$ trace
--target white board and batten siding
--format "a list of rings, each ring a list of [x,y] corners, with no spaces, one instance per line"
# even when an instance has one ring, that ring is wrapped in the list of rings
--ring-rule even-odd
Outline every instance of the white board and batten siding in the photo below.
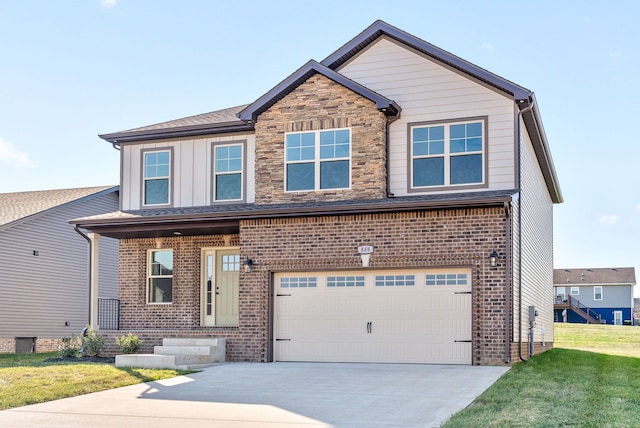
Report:
[[[462,75],[409,48],[383,36],[341,67],[338,72],[396,102],[402,107],[401,117],[390,126],[390,191],[397,196],[413,194],[408,192],[408,152],[409,146],[407,124],[431,121],[443,121],[488,116],[488,190],[514,189],[515,185],[514,122],[514,104],[512,99]],[[458,192],[458,188],[441,192],[443,193]]]
[[[471,364],[472,315],[471,276],[469,268],[451,268],[443,270],[406,269],[371,271],[281,273],[275,274],[274,285],[275,297],[274,320],[274,361],[355,362],[400,363]]]
[[[149,143],[134,143],[122,145],[122,184],[121,188],[122,196],[122,210],[142,209],[142,153],[148,150],[172,148],[172,155],[171,198],[173,207],[209,206],[212,202],[213,171],[212,164],[213,156],[212,152],[214,144],[229,142],[246,142],[244,157],[245,163],[244,170],[245,194],[246,202],[253,202],[255,198],[255,135],[244,134],[229,134],[213,137],[162,140]]]
[[[525,130],[524,123],[521,122],[522,154],[521,202],[522,234],[520,241],[516,244],[522,245],[522,314],[522,340],[527,341],[529,321],[527,307],[533,304],[538,310],[539,315],[536,320],[535,337],[536,342],[542,341],[542,331],[544,330],[544,341],[553,342],[553,204],[535,155],[532,143]],[[517,246],[514,246],[514,275],[514,291],[518,293],[517,273],[518,259]],[[518,320],[517,293],[514,297],[514,320]],[[518,340],[518,331],[514,327],[514,341]]]
[[[37,337],[42,338],[68,336],[72,333],[79,334],[88,322],[89,256],[89,243],[68,223],[70,219],[116,211],[118,207],[118,197],[114,192],[87,198],[80,203],[72,203],[40,213],[0,228],[0,284],[0,337],[8,338],[19,337]],[[99,298],[117,298],[118,256],[118,242],[114,239],[100,237]]]

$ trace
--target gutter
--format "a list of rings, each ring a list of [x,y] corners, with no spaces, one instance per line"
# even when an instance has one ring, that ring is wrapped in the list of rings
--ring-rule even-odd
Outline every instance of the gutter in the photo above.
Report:
[[[86,240],[89,244],[89,252],[88,281],[89,285],[88,294],[88,320],[87,324],[91,323],[91,306],[92,301],[91,284],[91,265],[92,249],[91,242],[90,238],[79,229],[79,225],[77,223],[74,227],[74,230]]]

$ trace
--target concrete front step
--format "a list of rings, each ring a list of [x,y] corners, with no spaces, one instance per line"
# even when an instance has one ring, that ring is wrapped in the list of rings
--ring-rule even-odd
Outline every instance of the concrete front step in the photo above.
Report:
[[[176,363],[175,356],[150,354],[126,354],[124,355],[116,355],[115,360],[115,367],[136,367],[141,368],[164,369],[176,369]]]
[[[116,355],[116,367],[124,367],[161,368],[191,370],[218,364],[225,362],[226,346],[226,340],[223,338],[164,338],[162,346],[154,346],[154,354],[140,354]]]

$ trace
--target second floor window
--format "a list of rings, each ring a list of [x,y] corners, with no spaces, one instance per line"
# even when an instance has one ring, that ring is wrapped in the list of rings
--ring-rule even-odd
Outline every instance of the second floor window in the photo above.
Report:
[[[423,126],[419,125],[411,127],[411,188],[417,188],[480,184],[484,183],[484,158],[485,154],[484,129],[484,121],[470,121]]]
[[[170,201],[170,173],[171,151],[154,151],[144,153],[143,175],[144,173],[143,186],[144,197],[143,195],[144,205],[167,205]]]
[[[243,180],[242,176],[243,168],[243,144],[230,144],[228,145],[216,145],[214,148],[214,200],[218,201],[233,200],[242,200],[243,196]]]
[[[300,191],[334,189],[349,189],[351,181],[351,170],[350,166],[351,150],[350,130],[346,129],[315,131],[287,134],[285,138],[285,176],[286,182],[285,187],[287,191]]]

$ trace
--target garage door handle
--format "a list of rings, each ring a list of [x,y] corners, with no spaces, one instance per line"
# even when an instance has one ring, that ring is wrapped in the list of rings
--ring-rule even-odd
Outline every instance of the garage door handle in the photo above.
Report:
[[[472,343],[472,340],[454,340],[454,342],[459,343]]]
[[[470,291],[466,292],[456,292],[453,294],[472,294],[472,292]]]
[[[372,332],[372,322],[367,322],[366,326],[367,334],[371,334]]]
[[[291,296],[291,294],[276,294],[277,297]]]

